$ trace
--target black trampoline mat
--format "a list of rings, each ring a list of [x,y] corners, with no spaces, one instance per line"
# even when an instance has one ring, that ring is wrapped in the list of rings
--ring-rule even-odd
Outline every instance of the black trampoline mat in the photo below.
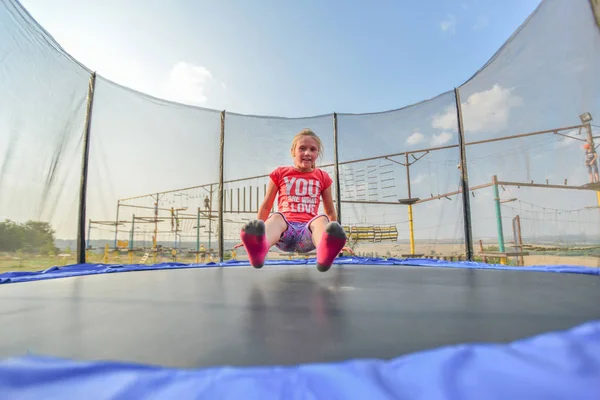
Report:
[[[435,347],[470,342],[507,342],[554,330],[563,330],[600,317],[600,277],[590,275],[450,268],[335,265],[328,273],[319,273],[313,265],[289,266],[268,266],[258,271],[250,267],[202,268],[119,273],[0,285],[0,356],[45,355],[81,360],[108,360],[177,367],[273,365],[340,361],[357,358],[390,358]]]

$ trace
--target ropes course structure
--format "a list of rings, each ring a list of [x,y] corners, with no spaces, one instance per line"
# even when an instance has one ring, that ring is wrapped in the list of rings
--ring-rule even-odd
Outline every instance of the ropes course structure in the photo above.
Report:
[[[441,231],[451,232],[450,237],[460,236],[460,226],[472,223],[470,210],[465,211],[463,202],[454,202],[449,221],[443,207],[439,209],[438,223],[419,227],[418,208],[436,201],[452,200],[453,196],[463,196],[462,165],[459,155],[460,143],[338,162],[340,194],[334,193],[336,204],[339,200],[341,220],[348,232],[369,228],[373,231],[387,227],[404,233],[387,236],[393,242],[408,236],[409,251],[401,254],[406,257],[424,257],[425,253],[416,248],[415,232],[432,231],[441,237]],[[126,198],[118,200],[115,221],[89,221],[89,229],[112,226],[115,240],[107,244],[114,250],[155,254],[165,249],[188,254],[198,260],[200,254],[219,255],[213,248],[223,231],[224,248],[229,249],[239,240],[238,232],[242,224],[254,218],[266,192],[268,178],[267,174],[222,182],[222,227],[219,221],[219,184],[214,182],[202,185]],[[499,189],[516,188],[596,192],[596,204],[583,207],[577,211],[590,211],[600,206],[600,187],[598,183],[582,185],[569,185],[567,178],[561,179],[561,184],[548,181],[539,182],[529,179],[531,172],[528,160],[526,171],[519,171],[522,180],[504,180],[496,175],[489,176],[487,181],[468,187],[467,193],[473,200],[479,191],[493,189],[493,202],[495,221],[485,223],[497,225],[497,251],[491,253],[480,246],[480,255],[487,257],[497,256],[503,264],[510,257],[524,258],[525,250],[538,250],[535,244],[519,244],[513,252],[507,251],[504,235],[502,208],[513,211],[500,196]],[[494,150],[482,157],[475,150],[469,153],[475,156],[468,161],[473,175],[479,164],[508,157],[515,157],[531,148],[539,149],[557,142],[556,138],[594,143],[589,121],[583,124],[464,143],[464,148],[473,148],[480,145],[538,137],[535,142],[504,152]],[[536,240],[531,215],[521,215],[522,211],[517,216],[524,226],[526,240]],[[334,177],[335,164],[325,164],[320,166]],[[366,241],[382,241],[373,232]],[[472,244],[463,236],[465,253]],[[407,207],[405,212],[393,211],[398,207]],[[89,236],[93,233],[88,231],[87,247],[91,249]],[[355,236],[353,243],[360,244],[360,236]],[[588,132],[587,139],[580,137],[582,131]],[[528,204],[526,199],[519,199],[519,204]],[[446,158],[434,158],[438,152]],[[577,135],[565,134],[576,131]]]
[[[168,257],[177,259],[181,256],[190,255],[199,263],[206,255],[211,256],[212,245],[215,241],[215,221],[217,217],[216,210],[210,208],[215,190],[215,185],[204,185],[197,187],[170,191],[121,199],[117,201],[116,221],[89,221],[87,249],[93,250],[89,238],[93,236],[91,230],[100,226],[113,226],[112,232],[114,239],[104,244],[101,249],[128,253],[131,259],[134,254],[142,253],[144,263],[150,255],[155,261],[163,252],[168,252]],[[193,247],[189,247],[189,243],[194,243]],[[120,219],[125,215],[127,219]]]

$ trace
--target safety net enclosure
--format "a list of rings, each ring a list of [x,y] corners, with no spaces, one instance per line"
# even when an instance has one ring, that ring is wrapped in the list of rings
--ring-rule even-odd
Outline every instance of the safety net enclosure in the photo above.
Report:
[[[246,115],[166,101],[120,86],[91,71],[68,55],[15,0],[2,2],[2,95],[0,152],[3,156],[0,174],[3,266],[29,269],[81,261],[126,264],[174,261],[188,263],[246,258],[243,248],[234,250],[242,223],[255,218],[273,167],[291,164],[290,145],[294,134],[307,127],[319,134],[325,149],[319,165],[332,176],[336,209],[356,256],[477,261],[513,265],[563,264],[597,267],[600,253],[599,202],[596,165],[586,166],[586,156],[592,159],[595,140],[599,130],[593,119],[599,112],[598,80],[593,77],[599,66],[599,35],[591,1],[545,0],[482,68],[463,84],[429,100],[398,109],[366,114],[332,113],[302,118]],[[270,259],[306,257],[301,254],[282,254],[274,248]]]
[[[458,126],[440,127],[435,121],[449,109],[456,110],[455,93],[451,91],[434,98],[402,109],[373,114],[339,114],[337,120],[339,139],[338,147],[340,176],[342,220],[349,233],[349,241],[361,255],[396,257],[426,257],[439,254],[452,255],[464,255],[463,209],[461,199],[454,195],[461,189],[460,171],[456,168],[460,161]]]
[[[18,3],[3,1],[0,5],[0,251],[2,255],[1,267],[13,268],[25,264],[37,269],[44,268],[55,262],[52,257],[58,250],[51,231],[56,233],[55,237],[75,239],[78,233],[78,208],[82,167],[82,135],[86,111],[87,90],[90,71],[67,54],[34,23]],[[36,258],[43,258],[44,262],[36,262]]]
[[[546,1],[542,3],[487,64],[460,88],[465,136],[469,181],[472,186],[488,184],[490,186],[471,192],[471,216],[474,244],[483,253],[487,249],[514,254],[513,260],[521,265],[550,264],[570,264],[598,266],[600,230],[600,195],[597,174],[588,174],[585,144],[597,148],[598,124],[594,125],[593,117],[598,115],[600,104],[600,82],[595,78],[600,62],[600,37],[589,2]],[[555,29],[556,25],[569,26],[569,29]],[[589,170],[594,171],[598,168],[592,165]]]
[[[211,239],[207,232],[213,227],[212,243],[218,242],[213,232],[218,225],[217,213],[220,154],[221,112],[177,104],[146,96],[97,77],[95,84],[93,116],[90,133],[90,172],[88,184],[87,227],[88,235],[86,245],[91,262],[101,262],[105,256],[113,262],[127,263],[152,262],[167,256],[171,258],[170,249],[187,250],[181,258],[193,256],[200,237],[205,242]]]

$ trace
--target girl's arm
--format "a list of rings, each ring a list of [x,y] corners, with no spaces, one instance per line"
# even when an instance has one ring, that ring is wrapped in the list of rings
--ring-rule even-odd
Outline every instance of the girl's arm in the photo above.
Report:
[[[330,185],[327,189],[322,192],[322,195],[324,210],[330,221],[337,221],[337,217],[335,209],[333,202],[332,195],[331,187]]]
[[[266,192],[265,197],[258,211],[257,218],[259,220],[266,221],[269,215],[272,208],[278,192],[278,188],[270,178],[269,181]]]

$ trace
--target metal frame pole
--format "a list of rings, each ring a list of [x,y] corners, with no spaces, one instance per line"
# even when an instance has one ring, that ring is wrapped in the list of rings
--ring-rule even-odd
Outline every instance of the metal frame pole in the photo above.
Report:
[[[471,219],[470,201],[469,194],[468,173],[464,132],[464,128],[462,116],[461,102],[460,97],[459,90],[454,88],[457,113],[458,130],[458,134],[460,153],[461,178],[463,210],[464,226],[465,256],[467,261],[473,261],[473,245]]]
[[[220,145],[220,162],[219,175],[218,198],[219,199],[218,206],[219,232],[219,241],[218,245],[219,249],[219,258],[220,262],[224,262],[224,243],[223,200],[224,176],[224,146],[225,124],[225,118],[226,112],[224,109],[221,114],[221,122]],[[211,208],[212,210],[212,203]]]
[[[346,161],[338,162],[338,165],[345,165],[374,160],[387,159],[391,161],[390,157],[403,156],[406,154],[416,154],[461,147],[458,145],[447,145],[402,152],[384,155],[358,159]],[[464,146],[468,146],[507,140],[551,133],[560,135],[558,131],[570,130],[584,127],[586,125],[575,125],[573,126],[563,127],[559,128],[522,134],[482,140],[464,143]],[[164,191],[159,194],[165,194],[203,188],[217,182],[194,186]],[[228,183],[233,183],[250,180],[264,178],[268,178],[268,174],[252,176],[223,181],[223,184]],[[150,196],[150,194],[141,195],[125,198],[121,198],[120,201],[129,201]],[[324,164],[317,166],[321,168],[335,167],[335,163],[331,164]],[[570,139],[584,141],[586,140],[569,137]]]
[[[87,193],[88,170],[89,162],[90,134],[93,105],[96,77],[96,72],[92,72],[89,81],[87,101],[86,107],[84,135],[83,140],[82,170],[80,184],[79,208],[78,225],[77,252],[77,261],[80,265],[86,263],[86,234],[85,229],[86,215]]]
[[[121,202],[122,201],[118,200],[117,205],[116,217],[115,222],[115,230],[114,245],[114,249],[116,250],[118,246],[117,247],[118,241],[118,230],[119,218],[119,214]]]
[[[341,194],[340,178],[339,167],[338,142],[338,128],[337,113],[333,113],[333,129],[334,151],[334,159],[335,181],[336,197],[337,217],[337,221],[342,225]]]

